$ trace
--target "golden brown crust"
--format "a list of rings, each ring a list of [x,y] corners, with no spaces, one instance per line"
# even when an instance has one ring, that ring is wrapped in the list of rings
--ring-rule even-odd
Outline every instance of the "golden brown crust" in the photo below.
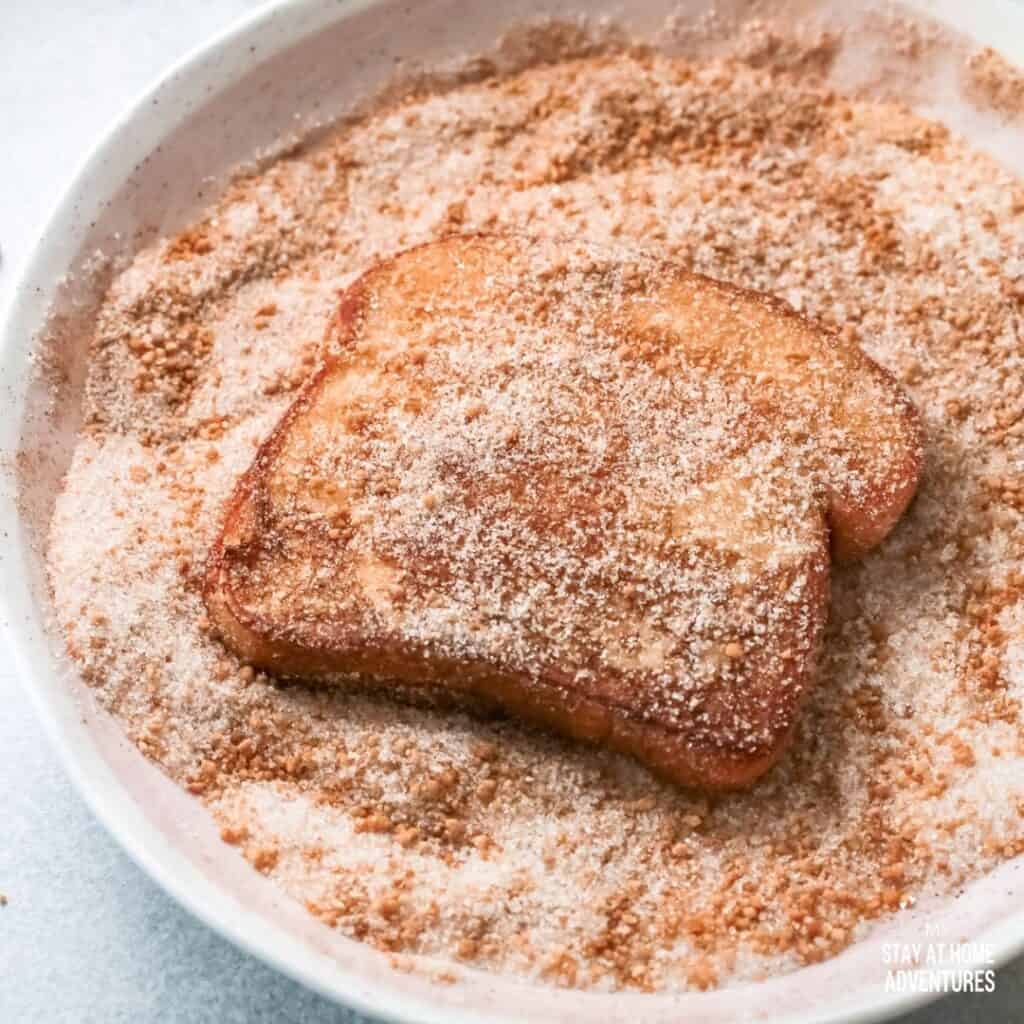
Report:
[[[766,771],[784,751],[812,677],[827,608],[829,531],[834,555],[855,558],[884,538],[913,495],[922,458],[916,413],[887,373],[774,299],[727,286],[645,257],[582,245],[479,236],[450,239],[401,254],[369,271],[344,294],[323,364],[261,448],[230,502],[223,531],[210,555],[205,592],[210,613],[228,645],[247,660],[282,675],[328,679],[417,699],[499,709],[564,735],[630,754],[674,782],[712,787],[745,785]],[[604,554],[607,566],[586,585],[542,563],[561,559],[579,576]],[[440,480],[455,514],[442,522],[429,502]],[[641,562],[649,569],[625,599],[621,580]],[[519,620],[505,610],[523,599],[530,614]],[[560,407],[543,396],[562,389],[571,393]],[[542,596],[563,586],[560,602]],[[465,415],[452,427],[453,404]]]

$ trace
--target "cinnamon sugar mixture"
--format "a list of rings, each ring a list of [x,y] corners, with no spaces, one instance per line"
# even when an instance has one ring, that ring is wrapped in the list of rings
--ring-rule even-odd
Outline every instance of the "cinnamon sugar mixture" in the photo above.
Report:
[[[1024,848],[1024,345],[1024,185],[948,132],[898,106],[835,95],[817,75],[819,61],[788,61],[789,71],[725,58],[701,63],[628,50],[397,96],[322,141],[233,184],[200,224],[143,252],[115,282],[98,317],[88,387],[88,417],[52,524],[50,564],[57,613],[80,670],[144,753],[206,803],[229,843],[327,924],[397,955],[424,953],[565,986],[678,990],[764,976],[828,957],[868,932],[870,922],[928,895],[947,893]],[[712,276],[776,294],[855,341],[903,382],[925,420],[926,469],[918,499],[892,537],[859,564],[833,571],[831,615],[818,682],[789,755],[751,792],[710,798],[661,784],[632,762],[501,722],[423,710],[322,688],[278,684],[234,660],[211,635],[199,591],[204,562],[231,487],[313,366],[340,289],[377,257],[454,231],[505,230],[648,247]]]

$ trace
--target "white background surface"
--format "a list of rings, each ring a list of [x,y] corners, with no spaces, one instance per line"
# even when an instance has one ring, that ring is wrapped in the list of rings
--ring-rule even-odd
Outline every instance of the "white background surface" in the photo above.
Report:
[[[31,1022],[133,1022],[294,1022],[355,1024],[359,1019],[312,994],[234,948],[180,910],[108,838],[71,787],[0,651],[0,890],[10,902],[0,909],[0,1024]],[[0,312],[5,308],[17,272],[53,204],[98,133],[145,86],[177,58],[258,4],[255,0],[83,0],[70,6],[54,0],[0,0]],[[950,998],[905,1018],[902,1024],[1024,1024],[1024,957],[1000,972],[995,995]]]

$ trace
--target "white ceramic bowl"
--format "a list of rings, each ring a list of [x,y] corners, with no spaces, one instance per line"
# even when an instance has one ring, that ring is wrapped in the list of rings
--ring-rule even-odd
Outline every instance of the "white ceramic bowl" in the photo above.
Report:
[[[503,25],[559,8],[552,0],[426,0],[414,6],[397,0],[298,0],[250,17],[177,65],[118,121],[87,159],[52,217],[18,286],[0,348],[0,465],[18,469],[0,473],[0,536],[5,537],[3,617],[17,669],[71,776],[96,814],[130,854],[185,907],[240,946],[328,996],[379,1016],[406,1021],[695,1021],[851,1022],[887,1019],[928,997],[886,992],[881,942],[920,940],[926,923],[938,934],[989,942],[1000,962],[1024,948],[1024,873],[1015,861],[969,887],[959,899],[906,914],[831,961],[756,985],[684,997],[590,994],[545,990],[471,971],[455,986],[392,971],[384,956],[328,930],[249,868],[221,842],[204,810],[147,763],[107,717],[97,712],[52,634],[39,544],[78,426],[85,358],[82,329],[95,309],[98,281],[89,268],[93,252],[129,255],[153,236],[182,226],[235,165],[336,114],[386,80],[397,56],[431,62],[489,47]],[[926,5],[943,21],[1024,65],[1024,8],[1002,0],[948,1]],[[640,35],[658,24],[671,9],[693,17],[713,6],[709,0],[646,0],[629,4],[598,0],[576,8],[617,16]],[[980,132],[979,142],[1023,158],[1024,140],[964,122],[960,128]],[[32,355],[43,332],[61,339],[41,375]],[[835,4],[840,16],[848,19],[852,4]]]

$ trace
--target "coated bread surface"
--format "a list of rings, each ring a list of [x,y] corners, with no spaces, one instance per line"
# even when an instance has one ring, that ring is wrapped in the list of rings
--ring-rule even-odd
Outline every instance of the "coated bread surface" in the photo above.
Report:
[[[855,559],[885,538],[913,496],[922,464],[920,432],[914,408],[889,375],[864,355],[772,297],[716,282],[642,252],[572,241],[468,234],[410,249],[372,267],[344,293],[318,369],[263,446],[236,488],[206,570],[205,600],[224,642],[243,658],[280,676],[328,680],[413,700],[506,712],[556,732],[631,755],[675,783],[715,788],[748,785],[782,756],[813,678],[827,612],[830,559]]]

